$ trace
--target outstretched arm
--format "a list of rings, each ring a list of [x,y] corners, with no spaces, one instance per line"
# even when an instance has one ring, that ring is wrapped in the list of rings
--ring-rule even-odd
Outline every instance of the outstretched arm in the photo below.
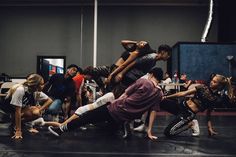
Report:
[[[211,114],[212,110],[208,109],[207,112],[207,117],[206,115],[207,119],[207,123],[209,136],[217,135],[218,134],[213,128],[211,120]]]
[[[122,40],[121,43],[124,48],[128,51],[131,52],[135,50],[136,48],[137,41],[127,40]]]
[[[123,77],[127,72],[128,71],[137,63],[134,61],[132,62],[121,71],[121,72],[117,74],[115,78],[115,82],[120,82],[123,78]]]
[[[169,98],[183,97],[189,95],[193,94],[197,91],[196,90],[194,87],[193,89],[189,89],[189,90],[176,93],[171,95],[165,96],[164,95],[164,99]]]
[[[17,139],[22,139],[23,137],[22,138],[21,125],[21,107],[17,106],[15,108],[15,124],[16,130],[14,136],[12,136],[12,138]]]
[[[49,107],[52,103],[53,102],[51,98],[48,97],[48,98],[39,109],[40,113],[41,112]]]
[[[110,74],[108,78],[108,82],[110,82],[113,77],[114,77],[126,67],[133,61],[137,58],[138,54],[138,51],[134,51],[134,53],[133,51],[125,62],[124,62]]]

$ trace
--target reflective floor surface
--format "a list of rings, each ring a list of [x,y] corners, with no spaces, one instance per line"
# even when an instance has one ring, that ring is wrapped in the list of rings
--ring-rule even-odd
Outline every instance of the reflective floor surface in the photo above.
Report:
[[[132,133],[132,137],[126,140],[122,139],[121,133],[112,134],[107,130],[100,126],[88,126],[87,130],[77,130],[64,134],[59,138],[51,135],[48,131],[46,127],[40,128],[40,132],[33,135],[24,130],[24,138],[21,140],[11,140],[7,123],[0,123],[0,157],[44,157],[65,156],[76,157],[80,156],[87,157],[137,157],[155,156],[162,157],[162,156],[175,157],[196,156],[197,157],[203,156],[215,157],[236,156],[236,116],[232,115],[231,116],[219,115],[213,117],[213,122],[215,129],[219,134],[216,136],[209,138],[205,122],[205,116],[198,116],[197,119],[199,120],[201,133],[199,137],[192,137],[190,130],[183,133],[177,137],[171,139],[164,137],[163,132],[164,128],[173,117],[169,115],[159,115],[155,124],[154,130],[154,134],[158,136],[158,140],[154,141],[148,140],[144,133]]]

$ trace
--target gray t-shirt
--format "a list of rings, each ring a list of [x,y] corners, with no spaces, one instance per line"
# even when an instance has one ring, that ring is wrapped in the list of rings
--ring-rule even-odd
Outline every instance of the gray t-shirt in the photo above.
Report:
[[[134,67],[129,70],[124,76],[122,83],[128,86],[135,82],[135,81],[143,76],[151,70],[156,64],[156,58],[157,54],[156,53],[152,53],[136,59]]]

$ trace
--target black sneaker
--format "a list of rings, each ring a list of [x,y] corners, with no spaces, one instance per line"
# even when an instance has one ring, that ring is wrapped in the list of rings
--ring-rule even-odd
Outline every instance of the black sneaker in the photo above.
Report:
[[[48,129],[52,134],[58,137],[63,133],[59,127],[57,127],[49,126]]]

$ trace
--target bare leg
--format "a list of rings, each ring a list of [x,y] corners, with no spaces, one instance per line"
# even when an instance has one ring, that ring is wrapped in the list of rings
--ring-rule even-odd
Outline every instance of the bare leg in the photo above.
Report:
[[[24,122],[28,122],[36,119],[40,117],[40,112],[39,108],[35,106],[30,106],[32,107],[27,107],[22,110],[22,119]],[[30,124],[30,128],[27,130],[31,133],[36,133],[40,132],[38,130],[34,128],[34,125]]]
[[[71,99],[69,98],[67,98],[65,102],[64,102],[62,106],[63,108],[64,115],[64,119],[65,121],[68,117],[71,109]]]
[[[39,108],[35,106],[30,106],[32,107],[27,107],[23,109],[22,110],[22,120],[25,122],[31,121],[36,119],[40,117],[40,112]]]
[[[72,116],[67,119],[67,120],[60,124],[60,125],[64,125],[70,122],[75,119],[79,118],[79,116],[75,114],[72,115]]]
[[[110,102],[114,100],[114,94],[110,92],[111,93],[108,93],[96,100],[94,103],[88,104],[84,106],[78,108],[75,112],[75,114],[74,114],[65,121],[63,123],[59,123],[59,124],[59,126],[64,125],[70,122],[75,119],[79,118],[79,116],[87,112],[95,109],[106,104],[106,103]],[[55,124],[51,123],[52,124],[53,124],[52,126],[58,125],[58,124],[54,123]],[[45,123],[49,123],[47,125],[51,124],[48,122]]]
[[[63,124],[60,123],[51,121],[48,121],[47,123],[46,121],[44,125],[49,126],[54,126],[58,127]]]
[[[38,125],[41,126],[46,126],[44,125],[49,126],[59,126],[62,124],[57,122],[51,121],[47,121],[46,123],[42,117],[39,118],[31,122],[32,126]]]

